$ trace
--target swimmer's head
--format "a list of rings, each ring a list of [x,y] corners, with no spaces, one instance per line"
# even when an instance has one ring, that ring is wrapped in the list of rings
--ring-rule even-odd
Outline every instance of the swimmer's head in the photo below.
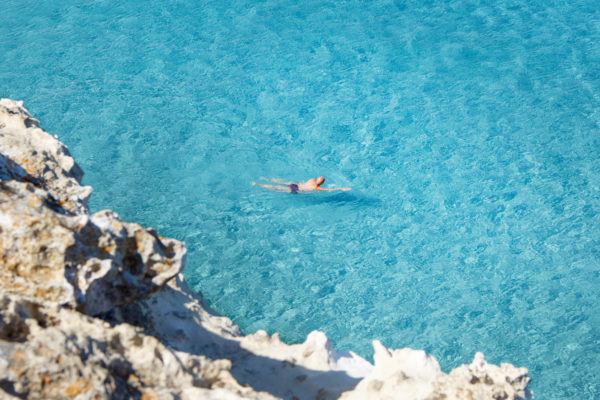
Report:
[[[322,176],[319,176],[316,180],[317,185],[319,186],[323,184],[325,180],[326,179]]]

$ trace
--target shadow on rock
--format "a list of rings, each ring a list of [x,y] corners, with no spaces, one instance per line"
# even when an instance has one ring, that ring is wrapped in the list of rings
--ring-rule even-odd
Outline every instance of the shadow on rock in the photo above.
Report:
[[[126,322],[143,328],[148,334],[156,337],[175,350],[197,355],[203,355],[212,359],[230,359],[232,364],[231,373],[241,385],[248,385],[257,391],[267,392],[274,396],[286,399],[336,399],[344,392],[353,388],[362,379],[350,376],[344,371],[321,370],[306,368],[300,364],[310,357],[324,357],[326,350],[324,346],[313,354],[312,350],[301,345],[291,346],[283,345],[278,338],[256,335],[242,337],[237,327],[227,318],[218,316],[207,307],[201,296],[190,291],[180,275],[174,282],[145,300],[131,304],[105,316],[106,320],[112,323]],[[274,354],[278,349],[282,350],[277,355],[279,359],[259,354],[269,350]],[[322,368],[327,368],[325,360]]]
[[[41,187],[42,183],[39,179],[34,177],[27,172],[23,167],[4,154],[0,153],[0,180],[15,180],[23,182],[28,182],[33,184],[36,186]]]

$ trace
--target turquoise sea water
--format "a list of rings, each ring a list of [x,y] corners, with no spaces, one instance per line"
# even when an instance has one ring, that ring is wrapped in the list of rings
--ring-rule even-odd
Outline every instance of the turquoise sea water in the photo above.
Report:
[[[568,1],[272,1],[46,1],[4,0],[0,21],[0,96],[22,100],[48,132],[59,134],[87,174],[83,182],[94,186],[91,209],[112,208],[125,220],[143,223],[188,243],[187,279],[220,312],[232,318],[246,333],[261,329],[280,333],[287,342],[299,342],[314,328],[326,332],[337,348],[372,357],[371,339],[380,339],[386,346],[425,349],[437,358],[445,371],[472,360],[475,351],[483,351],[488,361],[529,367],[536,399],[599,399],[600,340],[600,8],[595,0]],[[298,181],[324,174],[328,184],[353,187],[352,192],[302,195],[275,194],[249,185],[261,175]]]

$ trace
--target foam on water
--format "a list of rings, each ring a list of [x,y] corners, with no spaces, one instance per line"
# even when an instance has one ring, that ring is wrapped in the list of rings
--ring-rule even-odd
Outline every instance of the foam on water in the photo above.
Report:
[[[185,240],[190,250],[186,278],[218,309],[250,333],[260,328],[280,332],[286,341],[301,341],[312,329],[324,330],[338,348],[371,356],[370,340],[377,338],[390,347],[426,348],[447,370],[470,360],[478,349],[493,363],[504,361],[529,368],[537,399],[600,398],[596,371],[600,370],[600,321],[598,315],[600,275],[600,14],[596,1],[356,1],[177,1],[143,2],[137,0],[36,2],[4,0],[0,23],[0,96],[21,99],[49,132],[58,133],[86,172],[85,183],[95,186],[92,209],[112,208],[124,218],[156,227],[162,234]],[[261,176],[300,180],[323,174],[329,183],[353,187],[353,192],[295,196],[264,191],[249,184]]]

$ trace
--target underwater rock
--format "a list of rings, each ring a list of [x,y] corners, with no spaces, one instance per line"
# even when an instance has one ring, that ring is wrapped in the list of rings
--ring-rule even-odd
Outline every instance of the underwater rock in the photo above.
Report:
[[[115,213],[106,210],[90,215],[86,204],[92,189],[81,185],[82,172],[64,145],[43,130],[20,102],[4,99],[0,103],[0,398],[63,399],[273,399],[529,399],[527,370],[507,364],[499,366],[487,364],[479,352],[472,364],[459,367],[448,374],[442,372],[436,360],[422,351],[408,349],[390,350],[375,341],[374,365],[352,352],[336,352],[328,338],[321,332],[311,332],[304,343],[289,345],[263,331],[244,336],[232,321],[213,312],[200,295],[189,289],[180,273],[186,262],[186,246],[177,240],[160,237],[154,230],[121,221]]]

